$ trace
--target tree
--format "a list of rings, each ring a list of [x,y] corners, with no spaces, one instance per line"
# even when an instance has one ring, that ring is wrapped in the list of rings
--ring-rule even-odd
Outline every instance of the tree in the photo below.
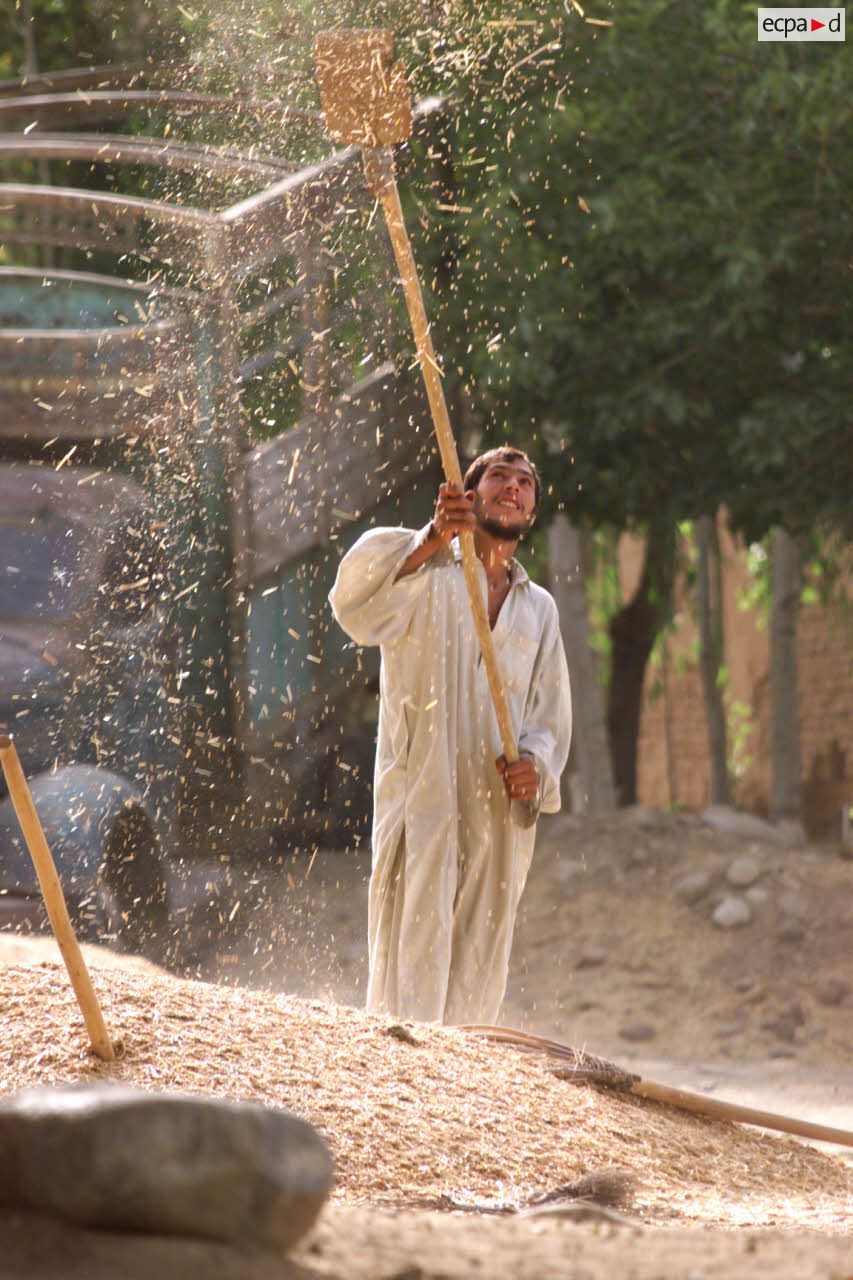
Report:
[[[796,638],[801,586],[800,550],[797,541],[781,528],[776,528],[772,534],[771,573],[772,593],[770,634],[771,652],[770,688],[771,700],[771,743],[772,775],[770,813],[774,818],[799,819],[801,812],[801,773]]]
[[[617,782],[623,801],[633,797],[637,710],[646,657],[665,613],[675,524],[727,504],[734,527],[753,539],[779,523],[795,534],[822,518],[853,532],[853,457],[849,448],[850,292],[847,277],[853,239],[853,162],[843,140],[850,124],[846,49],[834,58],[819,46],[755,44],[753,10],[727,0],[706,4],[669,0],[616,0],[610,11],[614,25],[595,44],[583,26],[554,53],[555,67],[527,84],[537,107],[501,106],[496,92],[478,114],[460,118],[457,155],[479,157],[493,176],[484,190],[477,164],[459,164],[458,206],[472,209],[460,231],[459,283],[446,319],[457,335],[458,363],[489,410],[491,433],[560,439],[542,458],[555,506],[564,503],[574,520],[646,531],[650,554],[641,594],[615,622],[609,717]]]
[[[726,718],[721,685],[723,662],[722,570],[715,516],[701,515],[695,525],[698,557],[697,574],[697,610],[699,623],[700,665],[707,724],[711,776],[710,797],[713,804],[727,804],[729,798]]]
[[[573,749],[576,755],[586,811],[594,813],[609,812],[617,806],[597,666],[590,644],[580,538],[563,513],[557,513],[548,529],[549,586],[557,604],[570,673],[573,711]]]
[[[10,78],[26,75],[34,59],[41,72],[53,72],[75,67],[125,62],[138,64],[162,62],[180,56],[181,38],[186,21],[177,0],[155,0],[149,3],[115,4],[102,0],[20,0],[0,7],[0,74]]]

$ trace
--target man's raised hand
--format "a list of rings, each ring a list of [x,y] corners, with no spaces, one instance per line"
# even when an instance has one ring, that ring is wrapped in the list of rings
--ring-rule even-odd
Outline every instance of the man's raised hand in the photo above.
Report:
[[[395,582],[417,571],[425,563],[447,546],[454,535],[466,529],[472,532],[476,526],[476,518],[473,511],[474,493],[465,494],[458,486],[441,483],[434,513],[426,534],[402,564],[395,577]]]
[[[447,483],[441,483],[432,522],[432,530],[436,538],[444,545],[448,545],[452,538],[459,533],[465,531],[473,532],[476,527],[476,518],[473,510],[474,496],[473,492],[465,493],[460,487]]]

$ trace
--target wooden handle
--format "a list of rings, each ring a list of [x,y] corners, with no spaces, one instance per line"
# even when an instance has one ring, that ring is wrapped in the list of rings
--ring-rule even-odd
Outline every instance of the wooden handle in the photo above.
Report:
[[[552,1058],[568,1061],[571,1065],[555,1072],[558,1078],[577,1083],[591,1082],[707,1117],[745,1123],[826,1142],[853,1147],[853,1132],[727,1102],[650,1081],[646,1081],[614,1064],[568,1045],[517,1029],[487,1025],[463,1025],[455,1030],[481,1035],[490,1040],[512,1044],[520,1049],[538,1051]]]
[[[394,173],[393,153],[390,148],[364,148],[365,175],[369,188],[381,201],[402,282],[443,466],[447,481],[461,489],[463,480],[439,370],[431,338],[416,266],[405,223]],[[520,758],[495,650],[486,607],[482,596],[473,535],[465,531],[460,537],[465,580],[476,631],[498,724],[504,755],[508,762],[515,762]]]
[[[0,759],[12,802],[36,871],[48,917],[65,964],[95,1053],[105,1061],[112,1061],[116,1057],[83,956],[72,927],[64,896],[50,851],[13,740],[4,734],[0,739]]]
[[[633,1085],[630,1091],[635,1095],[674,1106],[680,1109],[712,1118],[746,1123],[817,1140],[853,1147],[853,1132],[847,1131],[712,1098],[649,1081],[641,1080]]]

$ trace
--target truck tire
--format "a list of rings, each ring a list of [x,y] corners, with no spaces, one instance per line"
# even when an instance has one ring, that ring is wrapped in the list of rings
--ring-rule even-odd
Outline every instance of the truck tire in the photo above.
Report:
[[[115,939],[121,949],[155,961],[161,960],[166,953],[168,941],[168,893],[159,856],[157,840],[148,817],[140,807],[125,808],[118,816],[105,843],[103,860],[99,869],[96,896],[98,930]]]

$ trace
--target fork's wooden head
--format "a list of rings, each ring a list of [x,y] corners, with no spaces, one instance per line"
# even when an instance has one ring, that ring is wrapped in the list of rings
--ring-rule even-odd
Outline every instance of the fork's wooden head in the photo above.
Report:
[[[391,32],[383,29],[341,29],[317,34],[314,44],[314,56],[322,106],[329,132],[338,140],[364,147],[389,146],[409,139],[412,129],[411,99],[402,64],[393,62],[393,37]]]

